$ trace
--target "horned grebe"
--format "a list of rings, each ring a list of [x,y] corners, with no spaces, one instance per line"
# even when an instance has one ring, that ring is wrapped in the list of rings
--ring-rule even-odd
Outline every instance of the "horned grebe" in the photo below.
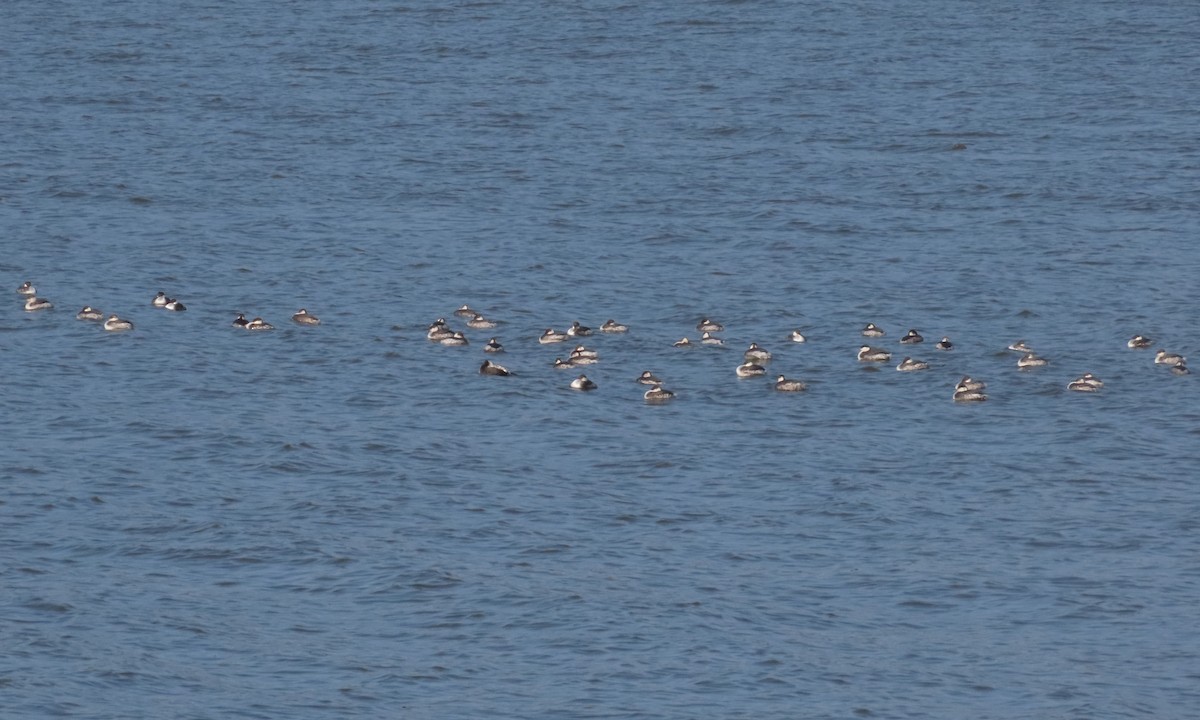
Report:
[[[469,341],[461,331],[454,331],[449,337],[445,337],[438,341],[440,345],[449,346],[465,346],[469,344]]]
[[[480,374],[498,376],[507,376],[512,375],[508,369],[489,360],[484,360],[479,369]]]
[[[661,384],[661,379],[657,378],[652,372],[647,370],[642,373],[635,381],[641,384],[651,384],[649,385]]]
[[[881,337],[885,335],[885,331],[880,328],[873,323],[868,323],[861,332],[862,335],[866,337]]]
[[[571,389],[586,391],[595,390],[597,387],[596,383],[587,378],[586,375],[581,375],[572,381],[570,385]]]
[[[697,324],[696,329],[701,332],[720,332],[724,330],[723,324],[713,321],[708,318],[704,318]]]
[[[806,384],[800,380],[788,379],[783,375],[779,375],[773,388],[777,391],[786,392],[795,392],[807,390]]]
[[[1127,347],[1133,349],[1145,349],[1150,347],[1154,343],[1151,339],[1139,334],[1134,336],[1127,341]]]
[[[16,289],[16,293],[25,296],[32,296],[36,295],[36,289],[30,281],[26,281]]]
[[[151,302],[153,307],[164,307],[168,302],[169,300],[164,291],[159,291],[154,297]]]
[[[897,367],[897,370],[903,372],[909,372],[929,369],[929,363],[920,360],[916,360],[906,356],[902,360]]]
[[[238,313],[234,321],[232,321],[232,325],[236,327],[244,328],[248,325],[248,321],[247,321],[242,313]]]
[[[474,310],[470,308],[467,304],[461,305],[461,307],[454,311],[454,315],[462,317],[473,317],[478,313]]]
[[[913,344],[922,343],[924,339],[915,329],[910,329],[906,335],[900,339],[900,343],[905,344]]]
[[[314,315],[310,314],[305,308],[301,308],[290,317],[292,321],[300,325],[315,326],[320,324],[320,319]]]
[[[476,314],[466,323],[467,327],[474,329],[488,329],[495,328],[497,324],[496,322],[488,320],[479,314]]]
[[[986,401],[989,397],[981,390],[956,390],[953,394],[953,400],[957,402],[973,402]]]
[[[672,391],[662,388],[660,384],[656,384],[644,392],[644,398],[647,403],[660,403],[668,401],[675,397]]]
[[[1032,353],[1032,348],[1023,340],[1018,340],[1007,347],[1008,350],[1022,353]]]
[[[862,362],[888,362],[891,358],[891,354],[887,351],[865,345],[863,344],[857,354],[857,359]]]
[[[34,295],[29,295],[26,299],[24,306],[25,311],[35,311],[53,308],[53,304],[49,301],[43,298],[38,297]]]
[[[103,329],[106,331],[115,332],[132,330],[134,326],[130,321],[119,318],[116,314],[111,314],[103,324]]]
[[[955,392],[978,390],[982,390],[986,388],[986,383],[968,376],[963,376],[961,380],[955,385]]]
[[[579,358],[598,359],[598,352],[595,350],[586,348],[584,345],[577,345],[570,353],[570,357],[573,359]]]
[[[1174,353],[1169,353],[1162,349],[1156,350],[1155,363],[1158,364],[1174,365],[1186,362],[1186,358],[1180,354]]]
[[[1187,368],[1185,363],[1181,361],[1177,363],[1170,368],[1171,372],[1176,375],[1185,375],[1190,373],[1190,370]]]
[[[490,353],[497,353],[504,352],[504,349],[496,337],[491,337],[484,348],[484,351]]]
[[[953,349],[953,344],[948,337],[943,337],[935,346],[938,350],[948,351]]]
[[[548,328],[539,338],[539,343],[544,344],[559,343],[564,342],[567,338],[567,334],[556,331],[552,328]]]
[[[623,333],[628,331],[628,326],[617,322],[613,319],[609,319],[600,328],[602,333]]]
[[[738,377],[744,378],[761,376],[765,375],[766,369],[762,366],[748,360],[735,368],[735,372]]]
[[[173,298],[169,298],[166,304],[161,307],[165,310],[179,312],[187,310],[186,306],[181,302]]]
[[[771,353],[752,342],[748,348],[744,353],[744,359],[748,361],[769,361],[772,357]]]
[[[1094,392],[1103,387],[1103,382],[1098,378],[1089,372],[1077,379],[1070,382],[1067,386],[1068,390],[1083,392]]]
[[[574,337],[581,336],[587,336],[592,334],[592,330],[588,327],[581,325],[579,321],[573,321],[571,327],[566,331],[568,336]]]
[[[100,321],[105,319],[105,318],[102,312],[89,306],[84,306],[75,317],[80,320],[91,321]]]
[[[440,342],[453,336],[454,332],[447,326],[444,318],[437,318],[429,327],[427,331],[427,339],[434,342]]]
[[[1024,368],[1039,367],[1047,365],[1048,361],[1044,358],[1038,356],[1032,352],[1027,352],[1018,360],[1017,364],[1018,368]]]
[[[702,344],[715,345],[723,345],[724,341],[720,338],[714,336],[709,332],[703,332],[700,341]]]
[[[673,343],[673,347],[686,347],[691,345],[691,341],[686,337],[685,337]]]
[[[266,331],[273,330],[274,326],[264,321],[260,317],[256,317],[244,326],[247,331]]]

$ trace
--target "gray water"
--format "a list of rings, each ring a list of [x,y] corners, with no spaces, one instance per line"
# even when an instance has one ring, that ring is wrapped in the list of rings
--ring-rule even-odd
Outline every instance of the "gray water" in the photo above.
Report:
[[[433,3],[37,2],[7,2],[0,28],[3,153],[0,163],[0,294],[30,279],[56,308],[28,314],[15,293],[0,314],[0,613],[0,716],[96,718],[1190,718],[1200,713],[1198,387],[1123,345],[1136,332],[1177,353],[1198,354],[1200,9],[1184,2],[863,2]],[[600,389],[578,394],[549,363],[571,347],[536,343],[543,329],[612,318],[630,324],[629,334],[586,338],[603,359],[585,370]],[[425,326],[466,302],[502,323],[461,349],[428,343]],[[788,395],[732,373],[752,340],[775,353],[767,372],[805,379],[808,392]],[[884,326],[894,363],[870,369],[854,359],[866,321]],[[672,348],[705,315],[725,323],[725,347]],[[73,317],[85,303],[132,319],[135,331],[114,335]],[[648,407],[632,378],[648,368],[664,378],[676,400]],[[511,379],[476,374],[490,335],[504,342]],[[988,381],[988,403],[954,404],[950,391],[964,373]],[[1052,364],[1019,372],[1007,344],[1023,337]],[[274,322],[276,331],[255,335],[229,327],[238,311]],[[1089,370],[1106,381],[1099,394],[1068,393],[1066,382]],[[160,289],[186,302],[185,314],[152,309],[148,301]],[[923,374],[893,371],[906,353],[933,363]],[[287,321],[302,306],[324,319],[316,329]],[[928,338],[913,349],[896,342],[910,326]],[[931,347],[944,334],[957,344],[948,354]]]

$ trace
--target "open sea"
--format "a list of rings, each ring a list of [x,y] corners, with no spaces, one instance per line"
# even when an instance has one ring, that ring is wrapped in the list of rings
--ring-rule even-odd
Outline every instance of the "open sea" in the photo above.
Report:
[[[679,0],[463,1],[9,0],[0,34],[0,718],[787,719],[1187,719],[1200,714],[1200,379],[1154,364],[1156,348],[1200,357],[1200,5],[1172,0],[954,1]],[[500,323],[454,348],[425,339],[435,318],[463,331],[463,303]],[[543,346],[542,331],[614,318],[631,329]],[[733,372],[751,341],[773,352],[765,378],[738,379]],[[133,332],[111,333],[74,315],[86,304],[133,321]],[[599,351],[600,363],[563,372],[550,366],[578,343]],[[987,381],[987,402],[954,402],[953,387],[964,374]],[[648,405],[635,378],[649,369],[676,398]],[[1008,344],[1023,338],[1049,365],[1020,371]],[[15,288],[28,280],[54,308],[27,312]],[[698,344],[703,317],[724,323],[722,347]],[[238,312],[276,325],[260,334],[230,326]],[[1105,381],[1099,393],[1066,390],[1085,371]],[[890,363],[858,362],[862,344],[891,351]],[[778,374],[806,381],[805,393],[774,392]],[[188,305],[185,313],[150,306],[160,290]],[[485,356],[513,370],[511,378],[478,374]],[[925,372],[896,372],[904,355],[929,361]],[[323,321],[314,328],[288,320],[302,306]],[[599,386],[593,393],[568,387],[582,371]],[[1125,347],[1135,333],[1154,339],[1149,350]],[[927,341],[900,345],[910,327]],[[507,352],[482,352],[493,335]],[[862,338],[869,321],[888,334]]]

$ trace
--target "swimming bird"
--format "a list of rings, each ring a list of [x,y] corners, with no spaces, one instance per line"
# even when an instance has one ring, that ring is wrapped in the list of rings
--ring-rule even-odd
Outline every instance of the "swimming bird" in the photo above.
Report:
[[[922,343],[924,339],[915,329],[910,329],[906,335],[900,339],[900,343],[905,344],[913,344]]]
[[[955,385],[955,392],[966,391],[973,391],[984,390],[987,384],[983,381],[975,379],[969,376],[964,375],[960,381]]]
[[[857,354],[857,359],[861,362],[888,362],[891,358],[891,353],[887,351],[865,345],[862,345]]]
[[[84,306],[75,317],[79,320],[92,321],[100,321],[105,319],[105,318],[102,312],[90,306]]]
[[[903,372],[909,372],[929,369],[929,365],[926,361],[916,360],[906,356],[902,360],[897,367],[897,370]]]
[[[238,313],[236,318],[232,321],[232,325],[236,327],[244,328],[248,325],[248,321],[247,321],[242,313]]]
[[[244,327],[247,331],[266,331],[273,330],[274,326],[264,321],[260,317],[256,317],[247,323]]]
[[[488,329],[495,328],[497,324],[496,322],[484,318],[481,314],[475,314],[466,324],[468,328],[477,329]]]
[[[647,370],[642,373],[635,381],[641,384],[647,384],[652,385],[661,384],[662,380],[655,376],[651,371]]]
[[[581,336],[588,336],[592,334],[591,328],[581,325],[579,321],[573,321],[571,327],[566,331],[568,336],[574,337]]]
[[[789,340],[793,342],[800,343],[804,343],[807,339],[799,329],[796,329],[791,332],[789,336]]]
[[[512,373],[506,368],[489,360],[484,360],[479,369],[480,374],[496,376],[508,376]]]
[[[179,312],[186,311],[186,306],[181,302],[173,298],[169,298],[167,302],[161,307],[165,310]]]
[[[866,337],[880,337],[885,335],[885,331],[880,328],[873,323],[868,323],[861,332],[862,335]]]
[[[672,391],[662,388],[660,384],[655,384],[649,389],[645,391],[643,396],[646,402],[651,403],[662,403],[671,400],[675,396]]]
[[[986,401],[989,397],[981,390],[974,389],[972,390],[955,390],[952,397],[955,402],[975,402]]]
[[[1185,363],[1182,361],[1177,363],[1170,368],[1171,372],[1176,375],[1185,375],[1190,373],[1190,370],[1187,368]]]
[[[1083,392],[1094,392],[1103,387],[1103,382],[1098,378],[1089,372],[1077,379],[1070,382],[1067,387],[1068,390]]]
[[[1133,349],[1145,349],[1151,347],[1153,343],[1151,339],[1139,334],[1134,336],[1127,341],[1127,347]]]
[[[543,334],[539,338],[539,343],[544,344],[560,343],[565,341],[568,337],[566,333],[559,332],[551,328],[547,328]]]
[[[1032,348],[1023,340],[1018,340],[1007,347],[1008,350],[1022,353],[1032,353]]]
[[[490,353],[497,353],[504,352],[504,350],[497,338],[493,337],[492,336],[484,347],[484,351]]]
[[[25,296],[32,296],[36,295],[36,289],[30,281],[25,281],[16,289],[16,293]]]
[[[291,316],[291,320],[297,324],[309,326],[315,326],[320,324],[320,319],[308,312],[305,308],[301,308]]]
[[[473,317],[478,313],[474,310],[470,308],[468,304],[465,304],[453,312],[454,315],[462,317]]]
[[[766,371],[764,367],[748,360],[735,368],[735,373],[738,377],[745,378],[761,376],[765,375]]]
[[[1180,354],[1174,353],[1169,353],[1163,349],[1160,349],[1156,351],[1154,363],[1159,364],[1174,365],[1186,362],[1186,358]]]
[[[1044,358],[1039,356],[1032,352],[1026,352],[1017,362],[1018,368],[1024,368],[1039,367],[1047,365],[1048,361]]]
[[[628,326],[617,322],[613,319],[609,319],[600,328],[602,333],[623,333],[628,331]]]
[[[444,318],[438,318],[427,328],[427,339],[434,342],[440,342],[453,336],[455,332],[448,327]]]
[[[686,337],[685,337],[673,343],[673,347],[686,347],[691,345],[691,341]]]
[[[723,345],[724,341],[720,338],[714,336],[709,332],[703,332],[700,341],[702,344],[715,345]]]
[[[948,337],[943,337],[935,346],[938,350],[948,351],[953,349],[953,344]]]
[[[598,360],[598,352],[595,350],[586,348],[584,345],[577,345],[570,353],[571,359],[582,358]]]
[[[115,332],[132,330],[134,326],[130,321],[119,318],[117,315],[113,314],[102,324],[105,331]]]
[[[696,324],[696,329],[701,332],[720,332],[724,330],[723,324],[712,320],[708,318],[704,318]]]
[[[24,304],[24,310],[29,311],[35,311],[53,308],[53,304],[49,301],[43,298],[38,297],[35,295],[28,295]]]
[[[579,377],[573,380],[570,385],[572,389],[584,391],[589,391],[597,389],[597,384],[585,376],[587,375],[580,375]]]
[[[151,302],[152,306],[157,307],[163,307],[168,303],[168,298],[164,291],[159,291],[154,297]]]
[[[449,337],[445,337],[438,341],[440,345],[449,346],[465,346],[469,344],[469,341],[461,331],[454,331]]]
[[[800,380],[788,379],[782,374],[778,376],[774,386],[774,390],[782,392],[795,392],[807,390],[806,384]]]
[[[556,369],[572,369],[576,367],[575,363],[569,360],[563,360],[560,356],[552,362],[552,367]]]
[[[744,353],[744,360],[760,362],[771,360],[772,356],[770,352],[757,345],[757,343],[752,342]]]

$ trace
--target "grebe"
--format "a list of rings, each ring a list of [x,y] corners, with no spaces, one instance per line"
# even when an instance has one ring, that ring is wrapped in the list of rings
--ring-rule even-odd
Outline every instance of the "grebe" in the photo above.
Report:
[[[508,369],[489,360],[484,360],[479,369],[480,374],[496,376],[508,376],[512,374]]]
[[[119,318],[117,315],[113,314],[102,324],[105,331],[115,332],[132,330],[134,326],[130,321]]]
[[[888,362],[891,358],[890,352],[865,345],[863,344],[857,354],[857,359],[861,362]]]
[[[579,377],[573,380],[570,385],[572,389],[584,391],[589,391],[597,389],[596,383],[587,378],[586,375],[580,375]]]
[[[315,326],[320,324],[320,319],[314,315],[310,314],[305,308],[301,308],[291,316],[291,320],[297,324],[309,326]]]
[[[788,379],[783,375],[779,375],[774,385],[775,391],[788,392],[795,392],[807,390],[806,384],[800,380]]]
[[[897,370],[903,372],[909,372],[929,369],[929,363],[920,360],[916,360],[906,356],[902,360],[897,367]]]

